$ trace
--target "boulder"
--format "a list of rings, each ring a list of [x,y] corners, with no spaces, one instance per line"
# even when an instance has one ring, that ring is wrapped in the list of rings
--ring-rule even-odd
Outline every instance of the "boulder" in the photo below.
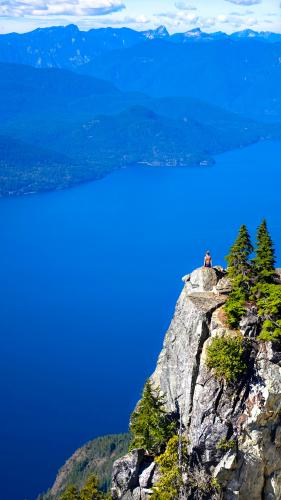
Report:
[[[134,500],[145,500],[151,493],[151,488],[154,482],[154,475],[156,468],[156,464],[151,457],[146,454],[144,450],[140,449],[136,449],[120,459],[114,462],[112,478],[112,487],[111,492],[113,500],[115,499]]]
[[[229,279],[225,276],[220,279],[219,279],[218,283],[214,286],[213,291],[214,293],[219,294],[224,294],[228,295],[231,291],[231,284]]]
[[[145,455],[145,451],[141,449],[136,449],[120,459],[114,462],[112,477],[112,482],[113,486],[112,491],[112,495],[113,499],[118,498],[131,498],[130,496],[132,491],[139,486],[139,477],[140,467],[144,459]]]
[[[186,285],[190,293],[212,291],[213,287],[218,284],[218,272],[213,268],[202,267],[197,269],[192,272],[188,281]]]
[[[139,483],[140,487],[144,489],[151,488],[152,484],[152,480],[156,464],[157,463],[153,462],[146,468],[145,468],[139,477]]]

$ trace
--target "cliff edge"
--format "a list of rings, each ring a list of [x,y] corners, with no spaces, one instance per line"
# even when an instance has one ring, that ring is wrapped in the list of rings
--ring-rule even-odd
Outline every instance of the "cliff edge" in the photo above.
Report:
[[[163,348],[159,356],[156,369],[150,380],[155,387],[159,387],[164,396],[167,413],[177,415],[177,421],[181,423],[182,433],[187,436],[190,472],[198,471],[212,478],[219,486],[219,492],[207,497],[198,491],[196,498],[219,498],[230,500],[277,500],[281,498],[281,350],[279,342],[259,342],[255,339],[258,326],[256,316],[249,310],[240,325],[241,336],[251,339],[246,373],[234,387],[215,377],[213,371],[208,368],[206,362],[207,349],[213,338],[235,334],[226,324],[223,307],[231,288],[223,268],[199,268],[184,278],[185,284],[177,303],[175,313],[165,338]],[[134,451],[116,461],[113,468],[112,485],[112,495],[114,499],[148,499],[152,492],[152,487],[159,478],[159,471],[153,457],[148,456],[143,449]],[[180,498],[195,498],[186,492]]]

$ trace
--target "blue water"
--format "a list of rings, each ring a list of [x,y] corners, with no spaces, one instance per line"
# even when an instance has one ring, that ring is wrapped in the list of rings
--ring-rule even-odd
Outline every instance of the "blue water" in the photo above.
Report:
[[[225,255],[241,223],[246,223],[253,233],[262,217],[266,217],[281,261],[280,174],[281,143],[262,143],[257,145],[220,156],[215,167],[186,169],[133,168],[116,172],[103,180],[66,191],[15,199],[0,199],[0,259],[1,343],[0,376],[1,403],[0,422],[0,470],[1,500],[33,500],[38,493],[50,485],[58,468],[76,448],[97,435],[126,430],[129,415],[139,395],[144,382],[153,369],[182,284],[180,277],[201,264],[205,250],[210,249],[216,264],[223,264]]]

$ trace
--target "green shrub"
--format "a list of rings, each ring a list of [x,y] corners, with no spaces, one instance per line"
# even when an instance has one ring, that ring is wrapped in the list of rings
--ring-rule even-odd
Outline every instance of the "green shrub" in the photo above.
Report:
[[[230,440],[225,439],[227,438],[223,438],[217,443],[216,447],[218,450],[227,451],[235,448],[236,447],[236,443],[235,440],[232,439]]]
[[[202,466],[196,466],[191,470],[189,471],[188,482],[189,486],[190,486],[188,498],[194,498],[202,500],[206,500],[215,499],[221,498],[220,491],[220,486],[218,480],[210,475]]]
[[[276,322],[273,322],[269,320],[265,320],[263,323],[261,331],[257,338],[258,340],[265,341],[272,341],[272,342],[276,341],[281,340],[281,320],[277,320]]]
[[[259,340],[268,341],[275,341],[281,339],[281,286],[274,284],[264,284],[258,286],[256,290],[257,300],[257,306],[259,315],[263,321],[262,328],[260,333],[258,337]]]
[[[237,328],[242,318],[246,311],[245,300],[242,294],[238,290],[234,290],[230,294],[226,303],[225,304],[224,309],[226,316],[228,325],[232,328]]]
[[[231,292],[225,304],[224,308],[229,326],[232,328],[237,328],[240,322],[246,311],[246,301],[248,300],[250,291],[250,285],[249,276],[244,276],[240,273],[230,279],[232,288]]]
[[[185,438],[182,438],[182,465],[179,464],[179,436],[175,434],[169,441],[166,449],[164,453],[155,459],[155,460],[159,465],[161,476],[159,480],[153,488],[153,493],[150,498],[153,500],[173,500],[179,497],[180,491],[183,486],[182,472],[185,470],[187,461],[187,442]]]
[[[212,339],[211,343],[207,349],[207,365],[209,368],[214,370],[214,373],[217,378],[223,379],[227,382],[236,382],[246,372],[247,366],[245,359],[245,354],[246,354],[243,342],[243,338],[239,336],[231,337],[233,336],[225,336],[223,337],[217,337]]]

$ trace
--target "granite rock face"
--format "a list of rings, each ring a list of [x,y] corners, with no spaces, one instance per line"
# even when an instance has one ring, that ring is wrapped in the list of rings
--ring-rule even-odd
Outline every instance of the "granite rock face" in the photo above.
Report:
[[[151,458],[146,456],[144,450],[137,449],[128,454],[114,463],[112,478],[112,488],[111,492],[113,500],[120,498],[128,500],[132,500],[146,498],[147,494],[147,491],[152,484],[152,479],[154,471],[156,465]]]
[[[217,479],[221,486],[220,497],[226,500],[280,500],[281,496],[281,346],[267,342],[257,342],[252,339],[247,372],[236,387],[229,386],[215,378],[206,365],[206,353],[212,337],[233,333],[226,325],[222,307],[230,290],[228,281],[222,269],[200,268],[191,273],[185,281],[185,285],[177,303],[174,316],[165,338],[164,345],[159,357],[156,369],[151,378],[152,383],[160,388],[165,397],[167,411],[181,418],[183,429],[189,441],[189,453],[191,468],[199,466],[203,468],[205,473]],[[157,470],[151,458],[149,463],[145,463],[145,455],[142,456],[142,464],[136,466],[133,484],[130,478],[124,482],[126,488],[116,488],[118,475],[122,470],[122,460],[128,461],[128,456],[115,463],[113,482],[114,498],[149,498],[151,487],[157,480]],[[242,336],[254,338],[258,327],[255,312],[250,310],[240,327]],[[219,445],[223,442],[231,442],[228,450]],[[148,477],[149,481],[143,481],[142,477]],[[193,498],[187,494],[186,498]]]
[[[192,410],[194,392],[200,364],[200,359],[203,346],[209,335],[209,326],[213,312],[225,302],[226,298],[210,291],[218,282],[217,274],[213,269],[203,268],[193,272],[182,292],[177,303],[174,317],[165,338],[163,349],[159,357],[156,369],[151,379],[155,386],[159,386],[165,396],[168,412],[175,412],[179,409],[182,415],[183,425],[188,426]]]

